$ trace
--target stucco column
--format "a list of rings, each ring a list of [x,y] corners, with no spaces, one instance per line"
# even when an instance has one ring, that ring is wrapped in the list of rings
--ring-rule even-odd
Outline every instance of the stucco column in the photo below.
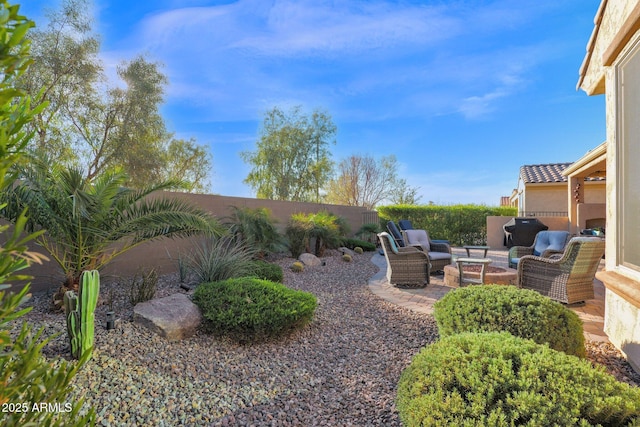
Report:
[[[584,177],[568,176],[568,204],[567,202],[568,209],[569,232],[576,235],[579,235],[580,231],[579,227],[577,209],[577,205],[584,202]]]

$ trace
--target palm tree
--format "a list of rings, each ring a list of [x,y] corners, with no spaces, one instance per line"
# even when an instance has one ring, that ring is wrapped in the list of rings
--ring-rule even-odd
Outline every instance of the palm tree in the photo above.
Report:
[[[48,231],[38,237],[37,243],[43,247],[60,266],[66,278],[58,297],[54,296],[54,302],[63,295],[65,290],[76,288],[82,271],[95,269],[99,270],[115,258],[139,244],[163,237],[186,237],[199,234],[220,235],[224,232],[217,220],[208,213],[182,200],[150,194],[168,188],[175,188],[176,182],[168,182],[135,191],[124,186],[128,179],[127,174],[118,168],[107,171],[89,181],[80,169],[51,165],[44,161],[35,159],[21,172],[22,180],[5,194],[7,205],[2,215],[9,220],[15,220],[24,208],[28,208],[30,215],[27,226],[31,230],[44,229]]]

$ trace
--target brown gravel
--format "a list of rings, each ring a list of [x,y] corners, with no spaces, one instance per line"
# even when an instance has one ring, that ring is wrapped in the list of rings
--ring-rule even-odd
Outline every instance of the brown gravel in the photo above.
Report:
[[[132,309],[125,286],[103,278],[101,294],[105,296],[115,291],[114,308],[119,319],[115,330],[107,331],[103,327],[107,306],[97,307],[96,348],[93,358],[74,379],[77,395],[85,395],[88,404],[93,406],[98,414],[97,425],[112,426],[130,425],[257,426],[400,426],[394,403],[397,383],[401,372],[420,348],[438,339],[436,326],[432,316],[413,312],[381,300],[368,290],[366,282],[378,269],[370,262],[371,254],[355,255],[351,263],[344,262],[335,251],[323,258],[326,266],[308,267],[301,273],[292,273],[288,267],[294,260],[286,258],[275,261],[283,267],[286,286],[311,292],[318,297],[318,307],[314,321],[302,330],[274,342],[242,346],[228,340],[200,333],[193,337],[176,343],[169,342],[130,322]],[[33,296],[34,310],[26,316],[35,325],[44,325],[48,334],[64,332],[45,348],[45,354],[55,356],[69,353],[63,315],[48,312],[51,291]],[[603,366],[618,378],[640,386],[640,378],[612,345],[588,342],[588,359]],[[162,276],[158,286],[157,297],[185,291],[179,287],[178,275]]]

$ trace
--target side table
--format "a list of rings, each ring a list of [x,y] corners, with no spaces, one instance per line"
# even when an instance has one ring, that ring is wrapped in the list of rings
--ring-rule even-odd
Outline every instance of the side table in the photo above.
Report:
[[[456,259],[459,272],[459,286],[461,287],[467,284],[484,284],[486,270],[486,266],[492,263],[492,260],[488,258],[468,258],[460,257]],[[464,264],[473,265],[481,265],[481,271],[479,279],[469,278],[464,278],[463,266]]]
[[[479,246],[469,245],[465,245],[462,247],[466,250],[467,256],[467,257],[471,257],[470,251],[473,250],[484,250],[483,258],[486,258],[487,254],[487,253],[490,248],[489,246]]]

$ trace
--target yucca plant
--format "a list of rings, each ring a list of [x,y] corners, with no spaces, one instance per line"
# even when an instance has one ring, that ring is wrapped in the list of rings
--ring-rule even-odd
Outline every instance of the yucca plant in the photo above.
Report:
[[[15,220],[24,207],[29,209],[30,215],[27,225],[30,230],[46,229],[46,233],[39,236],[36,240],[60,266],[66,278],[62,287],[54,299],[55,305],[60,309],[64,292],[77,289],[81,273],[85,270],[100,270],[118,256],[143,243],[163,237],[185,237],[203,233],[214,235],[221,235],[224,231],[215,218],[205,211],[177,198],[171,198],[150,194],[165,189],[175,187],[176,182],[167,182],[137,190],[126,188],[127,175],[121,168],[114,168],[90,180],[84,177],[82,171],[76,168],[67,168],[38,159],[32,159],[29,168],[20,169],[21,181],[5,195],[8,205],[3,214],[8,220]]]
[[[191,270],[199,283],[204,283],[220,281],[233,278],[253,275],[255,271],[254,260],[255,250],[248,248],[240,242],[227,238],[212,238],[203,244],[194,249],[189,258],[189,262]]]

